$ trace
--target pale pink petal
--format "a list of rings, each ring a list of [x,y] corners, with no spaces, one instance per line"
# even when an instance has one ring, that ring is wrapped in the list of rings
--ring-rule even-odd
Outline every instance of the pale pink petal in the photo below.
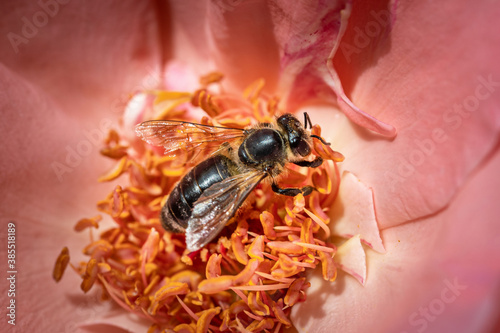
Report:
[[[368,275],[365,287],[346,275],[340,274],[335,283],[325,283],[317,272],[312,278],[311,285],[320,284],[308,296],[306,302],[293,310],[292,319],[299,331],[331,332],[330,326],[342,332],[360,332],[391,333],[424,331],[429,333],[450,332],[466,332],[475,333],[492,332],[498,317],[500,282],[500,230],[498,204],[500,193],[500,179],[497,175],[500,168],[500,152],[497,148],[495,153],[481,169],[470,178],[447,209],[432,217],[385,230],[382,235],[388,252],[382,255],[371,251],[367,252]]]
[[[378,228],[373,200],[373,192],[363,182],[350,172],[344,172],[341,180],[338,194],[331,211],[329,215],[333,223],[330,224],[332,233],[342,237],[349,238],[359,234],[362,242],[369,246],[378,252],[384,253],[385,251]]]
[[[497,56],[500,44],[499,23],[500,7],[490,2],[473,3],[465,1],[448,1],[437,6],[430,3],[398,1],[396,10],[375,2],[365,1],[354,4],[351,20],[334,62],[347,95],[358,106],[372,115],[393,125],[398,129],[398,136],[392,141],[384,140],[342,120],[324,129],[336,144],[335,148],[345,156],[344,169],[351,171],[373,189],[377,216],[381,227],[385,228],[435,213],[446,206],[463,183],[497,145],[500,126],[499,104],[500,66]],[[378,27],[380,31],[365,45],[360,42],[362,33]],[[342,44],[359,48],[359,53],[349,54],[342,51]],[[391,25],[391,16],[397,14],[396,21]]]
[[[143,92],[133,95],[127,104],[123,112],[122,123],[124,130],[124,134],[128,140],[132,142],[137,139],[137,135],[135,133],[135,126],[140,123],[147,119],[146,116],[152,113],[153,102],[154,100],[154,96]]]
[[[173,60],[168,62],[165,68],[163,89],[173,91],[180,91],[193,92],[200,88],[200,84],[199,80],[200,78],[199,74],[207,74],[210,68],[206,68],[199,73],[195,72],[193,68],[187,63],[183,60]]]
[[[361,243],[360,235],[355,235],[344,243],[338,247],[337,251],[335,254],[334,260],[338,263],[339,267],[347,273],[351,275],[363,286],[366,282],[366,257],[365,252]]]

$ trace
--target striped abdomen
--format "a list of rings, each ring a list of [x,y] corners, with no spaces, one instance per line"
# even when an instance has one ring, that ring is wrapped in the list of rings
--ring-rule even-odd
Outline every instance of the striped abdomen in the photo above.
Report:
[[[199,199],[203,192],[212,185],[232,176],[236,166],[230,159],[222,155],[217,155],[202,162],[189,171],[171,192],[168,199],[161,212],[161,221],[164,228],[169,231],[176,232],[184,232],[187,227],[188,221],[191,216],[193,205]]]

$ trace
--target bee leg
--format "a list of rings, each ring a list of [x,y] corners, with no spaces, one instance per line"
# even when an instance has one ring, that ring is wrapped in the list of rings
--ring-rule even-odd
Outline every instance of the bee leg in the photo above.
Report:
[[[305,161],[307,160],[292,162],[292,163],[302,167],[306,167],[315,168],[319,167],[323,162],[323,160],[321,157],[317,156],[315,160],[311,161]]]
[[[314,189],[315,191],[315,188],[311,186],[306,186],[301,189],[299,188],[280,188],[274,181],[272,184],[272,190],[277,193],[283,195],[292,196],[292,197],[297,195],[301,193],[305,196],[310,195]]]
[[[312,186],[306,186],[301,189],[303,195],[306,196],[312,193],[313,190],[317,190]]]

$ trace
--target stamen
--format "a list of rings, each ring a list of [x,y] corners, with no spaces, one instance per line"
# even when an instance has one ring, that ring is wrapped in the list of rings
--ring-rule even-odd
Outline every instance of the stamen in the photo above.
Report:
[[[299,227],[282,226],[281,226],[275,226],[274,229],[277,230],[295,231],[301,232],[301,228]]]
[[[176,297],[178,301],[185,311],[196,321],[200,320],[199,319],[199,317],[183,302],[177,294]]]
[[[258,275],[266,278],[270,280],[274,280],[275,281],[289,284],[293,282],[294,280],[295,279],[285,278],[278,278],[274,277],[270,274],[265,273],[257,271],[258,272],[254,272]]]
[[[276,290],[288,288],[290,284],[282,283],[277,283],[279,284],[265,285],[245,286],[235,286],[231,288],[234,289],[245,290],[250,291],[261,291]]]
[[[242,311],[250,317],[256,320],[260,321],[264,319],[264,317],[255,315],[252,313],[246,310]]]
[[[326,224],[322,221],[315,215],[311,212],[305,208],[304,209],[304,210],[308,216],[324,230],[327,240],[330,236],[330,230]]]
[[[295,241],[293,243],[297,245],[299,245],[308,248],[320,251],[329,252],[334,252],[334,249],[323,246],[312,244]]]
[[[333,281],[336,276],[333,245],[326,242],[330,235],[326,212],[335,200],[339,183],[334,162],[342,158],[340,154],[328,148],[317,124],[313,126],[309,115],[304,113],[304,129],[311,128],[315,152],[327,162],[302,174],[292,167],[281,179],[286,183],[297,184],[313,181],[323,190],[304,197],[301,193],[293,198],[275,195],[267,183],[261,183],[236,214],[238,222],[225,228],[220,237],[196,252],[187,253],[184,236],[165,231],[161,226],[160,213],[172,189],[190,169],[188,163],[194,155],[175,150],[178,156],[164,155],[165,150],[134,139],[134,133],[125,133],[126,129],[110,131],[101,150],[102,154],[115,162],[115,166],[98,180],[102,182],[113,182],[114,188],[97,206],[98,211],[115,224],[111,228],[92,233],[93,228],[100,229],[101,215],[78,220],[75,231],[89,230],[91,242],[82,250],[89,260],[71,267],[82,277],[82,289],[85,293],[95,285],[104,289],[109,300],[151,323],[150,331],[166,331],[196,328],[202,331],[261,331],[278,332],[291,325],[289,308],[305,299],[304,292],[310,285],[302,275],[321,264],[324,280]],[[270,122],[279,111],[279,98],[270,98],[264,94],[264,80],[257,80],[240,96],[221,94],[222,73],[212,73],[200,79],[203,86],[194,92],[148,91],[142,93],[154,101],[155,110],[149,113],[180,122],[199,123],[201,128],[230,127],[234,130],[260,122]],[[56,262],[53,274],[55,281],[60,280],[69,262],[69,252],[64,248]],[[206,116],[200,120],[190,117],[197,112],[185,112],[186,107],[190,111],[205,112]],[[193,153],[202,157],[212,152],[203,150]],[[196,133],[188,133],[191,140],[199,140]]]
[[[64,247],[57,259],[56,262],[53,272],[53,277],[56,282],[60,281],[69,262],[70,259],[68,247]]]
[[[248,299],[246,295],[240,290],[236,288],[232,287],[231,290],[235,292],[245,303],[248,303]]]

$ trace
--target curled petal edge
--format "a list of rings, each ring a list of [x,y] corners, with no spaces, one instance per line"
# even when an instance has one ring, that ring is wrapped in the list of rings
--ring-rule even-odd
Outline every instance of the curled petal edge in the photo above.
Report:
[[[360,284],[364,286],[366,282],[366,274],[367,270],[366,265],[366,255],[362,245],[360,236],[356,235],[348,240],[343,244],[339,246],[334,258],[339,268],[354,277]]]
[[[335,223],[330,226],[332,234],[345,238],[349,238],[355,235],[360,235],[361,241],[368,246],[377,252],[382,253],[386,252],[380,233],[379,227],[377,222],[372,189],[367,186],[351,172],[344,171],[342,177],[339,188],[339,193],[330,213],[330,217]]]
[[[342,86],[340,78],[333,65],[333,59],[340,45],[340,41],[345,33],[352,6],[349,2],[341,12],[341,23],[339,32],[333,48],[327,60],[328,73],[323,78],[326,84],[334,91],[337,96],[337,100],[340,108],[349,119],[355,123],[374,132],[389,138],[394,138],[397,134],[397,129],[392,125],[385,123],[366,113],[354,105],[354,103],[346,96]]]

